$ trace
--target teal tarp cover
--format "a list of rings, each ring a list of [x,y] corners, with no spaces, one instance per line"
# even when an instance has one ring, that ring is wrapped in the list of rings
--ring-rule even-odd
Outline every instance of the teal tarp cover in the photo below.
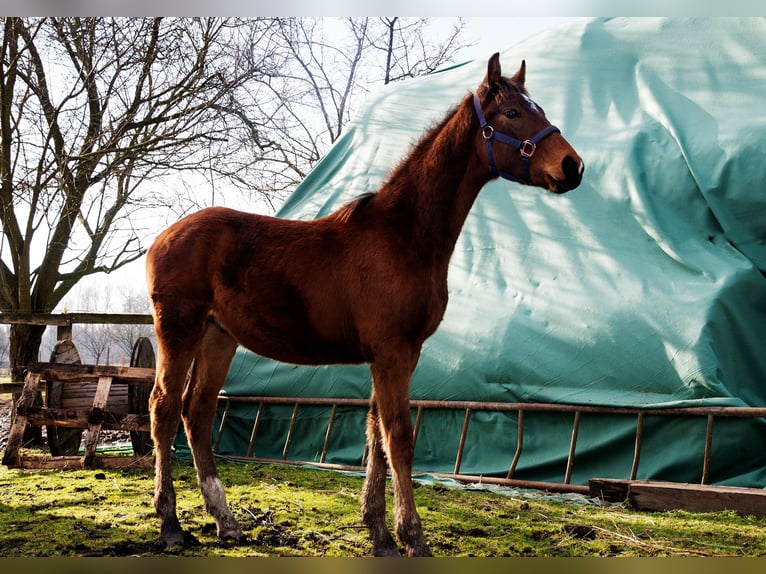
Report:
[[[655,408],[695,406],[766,406],[766,38],[765,19],[636,19],[585,20],[543,33],[500,51],[504,75],[512,75],[525,58],[529,93],[582,156],[587,167],[581,187],[563,196],[499,179],[482,190],[455,249],[449,273],[450,302],[442,325],[426,343],[411,385],[412,399],[557,403]],[[486,58],[390,86],[370,96],[364,110],[279,211],[279,217],[309,219],[324,216],[360,194],[376,190],[421,134],[478,86],[486,71]],[[228,395],[247,395],[368,398],[370,387],[368,366],[299,367],[272,362],[239,349],[222,392]],[[703,464],[705,417],[646,417],[638,478],[700,482]],[[633,458],[636,417],[585,415],[581,419],[572,483],[585,484],[590,477],[628,478]],[[715,419],[710,483],[766,486],[766,426],[763,419]],[[524,420],[524,448],[514,479],[563,482],[573,415],[528,413]],[[517,414],[473,413],[460,469],[462,473],[505,476],[516,448]],[[416,446],[415,469],[432,472],[453,471],[464,412],[426,412]],[[326,462],[358,465],[364,448],[364,409],[339,408]],[[324,440],[329,408],[303,408],[298,417],[288,458],[317,460]],[[265,408],[252,455],[280,459],[292,407]],[[247,452],[256,406],[231,406],[218,453],[241,455]]]

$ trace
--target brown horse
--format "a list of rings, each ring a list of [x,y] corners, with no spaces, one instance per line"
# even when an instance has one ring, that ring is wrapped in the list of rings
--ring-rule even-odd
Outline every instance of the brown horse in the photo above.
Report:
[[[411,477],[413,449],[409,394],[410,379],[425,341],[440,325],[448,300],[447,277],[450,258],[467,214],[484,184],[500,175],[561,194],[578,186],[584,169],[580,157],[526,93],[524,62],[512,78],[502,77],[498,53],[489,60],[486,77],[475,95],[469,94],[443,121],[427,132],[376,193],[362,196],[331,215],[312,221],[295,221],[208,207],[174,224],[159,236],[147,256],[147,278],[158,344],[158,366],[150,406],[156,457],[155,507],[161,520],[161,540],[169,547],[184,544],[184,535],[177,518],[170,460],[172,442],[182,418],[207,509],[215,519],[219,538],[240,540],[244,533],[229,510],[213,457],[211,437],[217,398],[238,343],[265,357],[296,364],[370,363],[372,386],[367,426],[368,462],[360,509],[377,555],[399,555],[396,541],[386,526],[384,493],[388,466],[394,490],[395,534],[410,556],[431,555],[415,505]]]

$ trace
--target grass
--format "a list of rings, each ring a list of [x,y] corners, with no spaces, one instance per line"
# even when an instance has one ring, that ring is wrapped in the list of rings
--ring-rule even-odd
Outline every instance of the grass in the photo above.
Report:
[[[766,520],[739,516],[730,512],[703,514],[682,512],[644,513],[620,506],[525,497],[519,491],[512,495],[473,489],[453,489],[440,484],[416,484],[416,502],[435,556],[512,556],[766,556]],[[242,464],[220,460],[219,467],[231,507],[246,533],[247,541],[240,545],[219,542],[211,519],[204,510],[192,466],[178,461],[175,476],[180,521],[196,540],[191,546],[173,553],[186,557],[213,556],[369,556],[371,548],[366,531],[359,522],[358,496],[363,480],[357,475],[283,465]],[[0,467],[0,556],[163,556],[169,554],[157,544],[158,524],[152,503],[153,475],[148,470],[104,470],[24,471]]]

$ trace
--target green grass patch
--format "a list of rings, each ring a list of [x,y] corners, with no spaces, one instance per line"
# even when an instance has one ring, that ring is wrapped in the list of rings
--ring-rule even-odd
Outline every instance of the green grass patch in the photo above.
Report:
[[[619,506],[525,497],[473,489],[450,489],[440,483],[416,485],[415,497],[427,537],[435,555],[491,557],[514,556],[760,556],[766,554],[766,524],[763,519],[739,516],[730,512],[701,514],[684,512],[646,513]],[[369,556],[372,546],[360,521],[358,499],[363,477],[330,471],[280,465],[240,464],[221,460],[219,468],[232,511],[241,523],[248,540],[240,545],[218,542],[211,517],[205,512],[191,463],[176,462],[176,485],[179,519],[197,543],[173,554],[184,556]],[[159,522],[152,507],[153,473],[147,470],[94,470],[24,471],[0,467],[0,556],[152,556],[168,554],[157,542]]]

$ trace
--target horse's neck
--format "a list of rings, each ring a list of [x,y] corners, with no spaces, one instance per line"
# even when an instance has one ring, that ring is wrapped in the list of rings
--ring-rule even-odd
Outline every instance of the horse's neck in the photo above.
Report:
[[[490,178],[488,169],[477,169],[478,156],[475,152],[475,143],[479,126],[469,97],[464,100],[451,116],[421,141],[393,174],[388,185],[381,191],[385,196],[392,216],[405,224],[412,249],[420,252],[423,257],[446,266],[467,216],[480,190]]]

